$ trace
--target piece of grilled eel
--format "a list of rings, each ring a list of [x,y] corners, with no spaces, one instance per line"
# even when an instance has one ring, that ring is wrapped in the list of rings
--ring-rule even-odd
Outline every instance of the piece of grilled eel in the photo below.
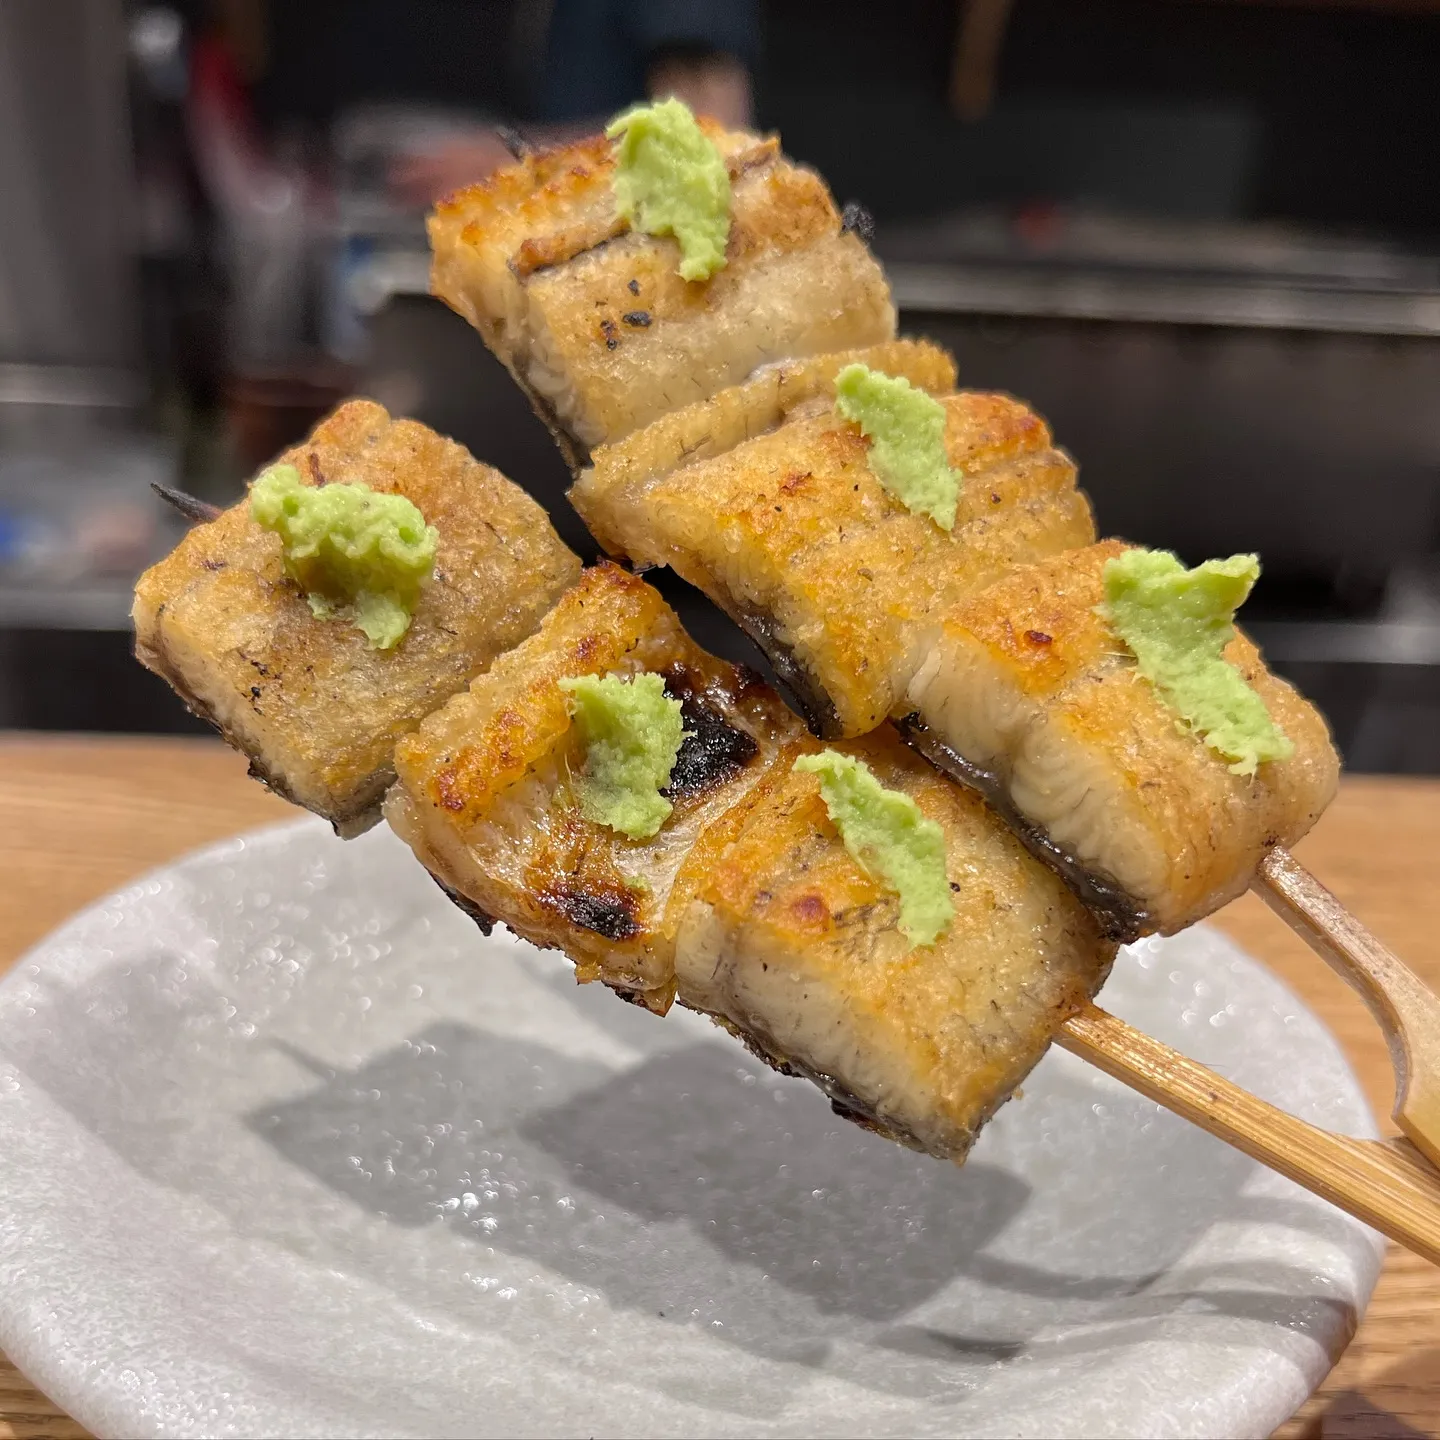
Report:
[[[757,641],[816,735],[838,737],[865,734],[904,706],[907,686],[935,639],[938,614],[1014,565],[1092,542],[1093,518],[1070,458],[1055,447],[1044,421],[1007,395],[954,391],[954,362],[933,344],[901,341],[773,369],[596,452],[570,498],[603,546],[643,567],[667,565],[706,593]],[[892,497],[870,469],[868,441],[834,410],[834,376],[851,360],[906,379],[938,397],[945,409],[947,458],[962,474],[956,520],[949,533]]]
[[[583,980],[602,979],[614,989],[662,1013],[674,999],[673,930],[666,919],[681,867],[702,830],[764,775],[780,746],[804,732],[789,709],[755,675],[712,658],[693,644],[656,590],[618,567],[606,563],[591,569],[557,604],[533,636],[508,653],[397,746],[398,782],[386,803],[387,819],[439,881],[478,920],[494,917],[536,944],[564,948]],[[654,839],[638,844],[584,817],[573,797],[571,775],[583,765],[561,680],[582,674],[631,674],[660,673],[670,694],[681,701],[687,731],[668,790],[673,813]]]
[[[632,230],[614,213],[612,143],[602,136],[532,155],[440,203],[429,220],[433,292],[477,328],[561,440],[573,464],[592,446],[619,439],[667,411],[705,398],[769,362],[881,341],[895,335],[895,314],[884,275],[860,235],[846,225],[819,175],[786,159],[775,138],[728,131],[702,118],[701,125],[726,159],[732,183],[731,226],[724,267],[704,283],[681,279],[677,241]]]
[[[393,744],[503,652],[524,638],[581,571],[580,562],[556,536],[540,506],[497,471],[474,460],[463,447],[410,420],[393,420],[379,404],[354,399],[330,414],[306,441],[278,458],[296,467],[305,483],[349,482],[408,497],[438,531],[437,564],[404,637],[393,650],[372,650],[364,634],[344,620],[318,620],[283,566],[281,540],[252,519],[246,500],[191,530],[172,553],[139,578],[133,608],[136,655],[251,761],[251,772],[280,794],[328,819],[342,835],[357,834],[379,818],[379,804],[393,777]]]
[[[397,783],[386,803],[387,819],[461,908],[570,955],[582,981],[597,979],[662,1014],[673,1000],[708,1014],[771,1064],[819,1083],[840,1113],[901,1142],[944,1158],[962,1160],[980,1127],[1042,1055],[1059,1024],[1103,983],[1114,953],[1090,916],[1052,872],[1034,860],[976,794],[949,782],[900,742],[891,728],[840,748],[864,758],[884,785],[907,792],[944,833],[956,917],[934,947],[913,949],[898,930],[898,904],[849,854],[830,821],[814,775],[793,773],[795,759],[818,748],[769,689],[749,675],[699,652],[655,592],[635,577],[602,565],[565,596],[536,633],[397,746]],[[689,730],[671,785],[674,812],[651,840],[634,842],[583,818],[569,788],[578,757],[559,680],[567,675],[657,671],[683,701]]]
[[[1110,540],[1016,570],[947,613],[937,642],[910,686],[916,715],[901,724],[919,750],[948,772],[980,789],[1042,854],[1060,867],[1118,937],[1179,930],[1242,893],[1269,848],[1293,843],[1310,829],[1336,791],[1339,765],[1322,715],[1289,684],[1269,672],[1254,644],[1238,630],[1224,653],[1263,700],[1294,749],[1290,758],[1261,763],[1253,777],[1232,773],[1228,761],[1182,724],[1102,618],[1105,563],[1128,547]]]

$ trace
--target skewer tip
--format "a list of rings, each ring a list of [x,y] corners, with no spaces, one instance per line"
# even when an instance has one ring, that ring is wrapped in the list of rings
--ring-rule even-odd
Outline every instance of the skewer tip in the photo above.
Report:
[[[209,522],[217,518],[222,512],[221,508],[178,489],[153,481],[150,486],[158,496],[188,520],[197,523]]]
[[[494,129],[496,136],[516,160],[523,160],[537,148],[517,129],[508,125],[496,125]]]
[[[842,232],[855,231],[868,246],[874,243],[875,227],[873,218],[867,208],[858,201],[848,201],[842,209]]]

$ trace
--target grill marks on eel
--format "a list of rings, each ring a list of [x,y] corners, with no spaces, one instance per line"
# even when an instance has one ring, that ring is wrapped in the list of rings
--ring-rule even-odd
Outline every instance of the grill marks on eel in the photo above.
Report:
[[[575,889],[563,889],[546,894],[544,899],[572,923],[608,939],[618,941],[629,939],[638,934],[641,928],[635,914],[634,895],[628,891],[618,890],[612,893],[603,894]]]
[[[662,793],[676,804],[700,798],[704,793],[729,781],[759,754],[759,745],[749,733],[731,723],[726,715],[727,704],[738,699],[717,682],[707,684],[703,676],[678,663],[663,672],[666,694],[680,703],[686,734],[674,764],[669,785]],[[563,883],[542,890],[542,899],[570,922],[610,940],[623,941],[639,935],[643,927],[637,915],[636,893],[622,886],[588,887]],[[757,679],[737,668],[739,691]]]
[[[671,799],[692,797],[731,778],[755,757],[759,748],[753,737],[729,722],[717,701],[721,698],[717,689],[707,692],[700,677],[684,666],[671,666],[664,674],[666,694],[681,703],[683,721],[686,733],[664,794]],[[747,677],[741,672],[742,686]]]

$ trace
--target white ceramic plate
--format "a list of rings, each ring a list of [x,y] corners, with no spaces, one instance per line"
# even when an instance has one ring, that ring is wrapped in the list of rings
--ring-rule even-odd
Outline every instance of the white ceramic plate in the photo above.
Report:
[[[1296,1407],[1332,1364],[1369,1296],[1378,1268],[1377,1238],[1354,1222],[1059,1051],[1052,1052],[960,1170],[910,1153],[836,1119],[816,1090],[769,1073],[708,1022],[677,1011],[663,1022],[572,980],[567,964],[503,935],[485,941],[384,830],[345,845],[308,820],[229,843],[162,871],[80,916],[19,963],[0,995],[0,1344],[49,1395],[106,1435],[1264,1435]],[[1337,1045],[1295,998],[1218,934],[1202,929],[1123,953],[1104,997],[1113,1010],[1310,1120],[1359,1135],[1374,1130]]]

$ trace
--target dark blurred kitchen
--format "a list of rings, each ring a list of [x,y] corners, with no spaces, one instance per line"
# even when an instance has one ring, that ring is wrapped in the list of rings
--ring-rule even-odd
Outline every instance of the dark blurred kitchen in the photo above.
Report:
[[[1245,617],[1275,663],[1325,708],[1352,769],[1440,772],[1440,0],[1225,0],[828,0],[201,0],[157,6],[109,0],[0,0],[0,725],[46,729],[172,731],[203,728],[129,654],[129,585],[180,533],[152,481],[221,503],[344,395],[359,392],[454,436],[542,499],[571,545],[594,552],[562,496],[568,475],[548,435],[473,330],[428,295],[423,216],[430,197],[502,163],[497,123],[543,140],[593,126],[630,101],[663,92],[781,133],[788,151],[823,170],[838,199],[868,206],[907,333],[927,333],[956,351],[964,385],[1015,392],[1041,410],[1076,459],[1105,531],[1199,558],[1258,549],[1266,570]],[[710,619],[700,639],[732,648]]]

